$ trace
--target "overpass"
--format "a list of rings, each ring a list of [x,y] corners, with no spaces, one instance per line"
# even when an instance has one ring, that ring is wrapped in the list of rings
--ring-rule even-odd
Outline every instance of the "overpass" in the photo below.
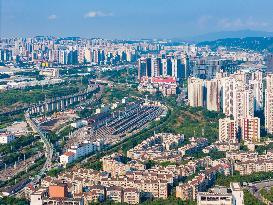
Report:
[[[71,95],[55,98],[41,102],[43,103],[34,104],[25,107],[17,108],[11,111],[0,113],[0,116],[7,116],[17,114],[28,111],[29,115],[38,114],[59,111],[63,110],[74,104],[82,102],[85,102],[87,98],[99,89],[99,85],[95,85],[93,86],[88,88],[82,92],[81,92]]]

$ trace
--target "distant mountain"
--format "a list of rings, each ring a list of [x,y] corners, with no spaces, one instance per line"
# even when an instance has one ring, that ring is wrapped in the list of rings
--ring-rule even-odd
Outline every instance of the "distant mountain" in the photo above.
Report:
[[[262,51],[266,50],[272,52],[273,52],[273,37],[247,37],[245,38],[230,38],[220,39],[213,41],[208,41],[200,42],[196,45],[201,46],[209,46],[213,49],[217,49],[220,45],[221,46],[232,48],[248,49],[256,51]]]
[[[237,31],[223,31],[211,33],[204,34],[191,37],[182,38],[181,40],[193,42],[208,41],[213,41],[219,39],[232,38],[236,38],[255,37],[273,37],[273,32],[262,31],[246,30],[241,30]]]

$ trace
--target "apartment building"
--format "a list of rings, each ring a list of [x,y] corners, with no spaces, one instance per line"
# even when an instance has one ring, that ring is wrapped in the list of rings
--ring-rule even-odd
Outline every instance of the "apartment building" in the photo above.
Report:
[[[269,134],[273,134],[273,74],[267,74],[266,78],[266,82],[265,99],[265,111],[264,109],[265,117],[265,127],[266,129]]]
[[[133,204],[139,204],[140,202],[140,194],[138,189],[134,188],[126,188],[123,190],[124,194],[123,201],[124,203]]]
[[[255,143],[260,142],[260,118],[256,117],[248,117],[246,118],[242,118],[241,120],[241,124],[240,129],[241,127],[241,136],[243,141],[248,142]]]
[[[76,160],[80,158],[88,155],[101,149],[103,145],[103,141],[99,140],[95,142],[84,141],[84,142],[80,144],[72,145],[64,154],[60,156],[60,163],[65,166],[69,163],[71,163]]]
[[[107,200],[112,201],[118,203],[122,203],[123,201],[124,193],[122,188],[117,186],[110,186],[112,187],[107,187],[106,190],[106,199],[109,199]]]
[[[250,160],[242,162],[239,162],[235,163],[234,168],[235,170],[240,172],[240,175],[248,175],[259,172],[272,172],[273,170],[273,161],[272,159],[270,160]]]
[[[199,192],[204,191],[208,188],[212,186],[216,179],[216,175],[219,173],[230,173],[225,171],[226,169],[230,169],[231,168],[224,163],[222,164],[220,163],[206,170],[205,173],[202,173],[196,176],[191,180],[186,183],[179,184],[176,188],[176,196],[177,198],[181,198],[183,200],[196,200],[198,191]]]
[[[234,119],[233,121],[230,117],[226,117],[228,118],[219,119],[219,141],[221,142],[236,143],[237,141],[237,134],[236,123]]]
[[[188,100],[189,106],[194,107],[203,107],[204,105],[204,95],[205,97],[204,88],[204,81],[201,79],[196,78],[192,77],[188,79]]]
[[[117,154],[111,154],[113,155],[103,157],[101,160],[103,164],[103,170],[111,174],[111,176],[114,176],[125,175],[127,171],[132,170],[145,170],[145,165],[135,160],[130,161],[126,163],[126,164],[122,162],[122,156],[121,156]]]
[[[221,98],[220,93],[220,81],[217,79],[214,79],[210,80],[206,80],[205,83],[206,101],[206,108],[211,111],[220,111],[220,102]]]

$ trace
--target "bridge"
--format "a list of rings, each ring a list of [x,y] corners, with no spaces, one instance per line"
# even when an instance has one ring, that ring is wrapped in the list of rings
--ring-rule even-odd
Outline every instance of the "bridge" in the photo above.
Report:
[[[44,102],[36,104],[32,104],[32,105],[15,109],[11,111],[0,113],[0,116],[7,116],[17,114],[28,111],[29,115],[38,114],[59,111],[63,110],[74,104],[82,102],[85,102],[88,97],[99,89],[99,85],[95,85],[91,87],[88,87],[85,91],[70,95],[56,98],[44,101]]]

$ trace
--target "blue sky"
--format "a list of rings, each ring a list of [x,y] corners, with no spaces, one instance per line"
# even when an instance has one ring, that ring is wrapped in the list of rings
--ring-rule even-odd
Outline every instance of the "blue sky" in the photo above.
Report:
[[[167,0],[1,0],[1,35],[5,37],[18,36],[52,35],[59,36],[103,37],[104,38],[132,39],[143,38],[180,38],[195,35],[226,30],[239,30],[246,29],[268,31],[273,31],[273,0]]]

